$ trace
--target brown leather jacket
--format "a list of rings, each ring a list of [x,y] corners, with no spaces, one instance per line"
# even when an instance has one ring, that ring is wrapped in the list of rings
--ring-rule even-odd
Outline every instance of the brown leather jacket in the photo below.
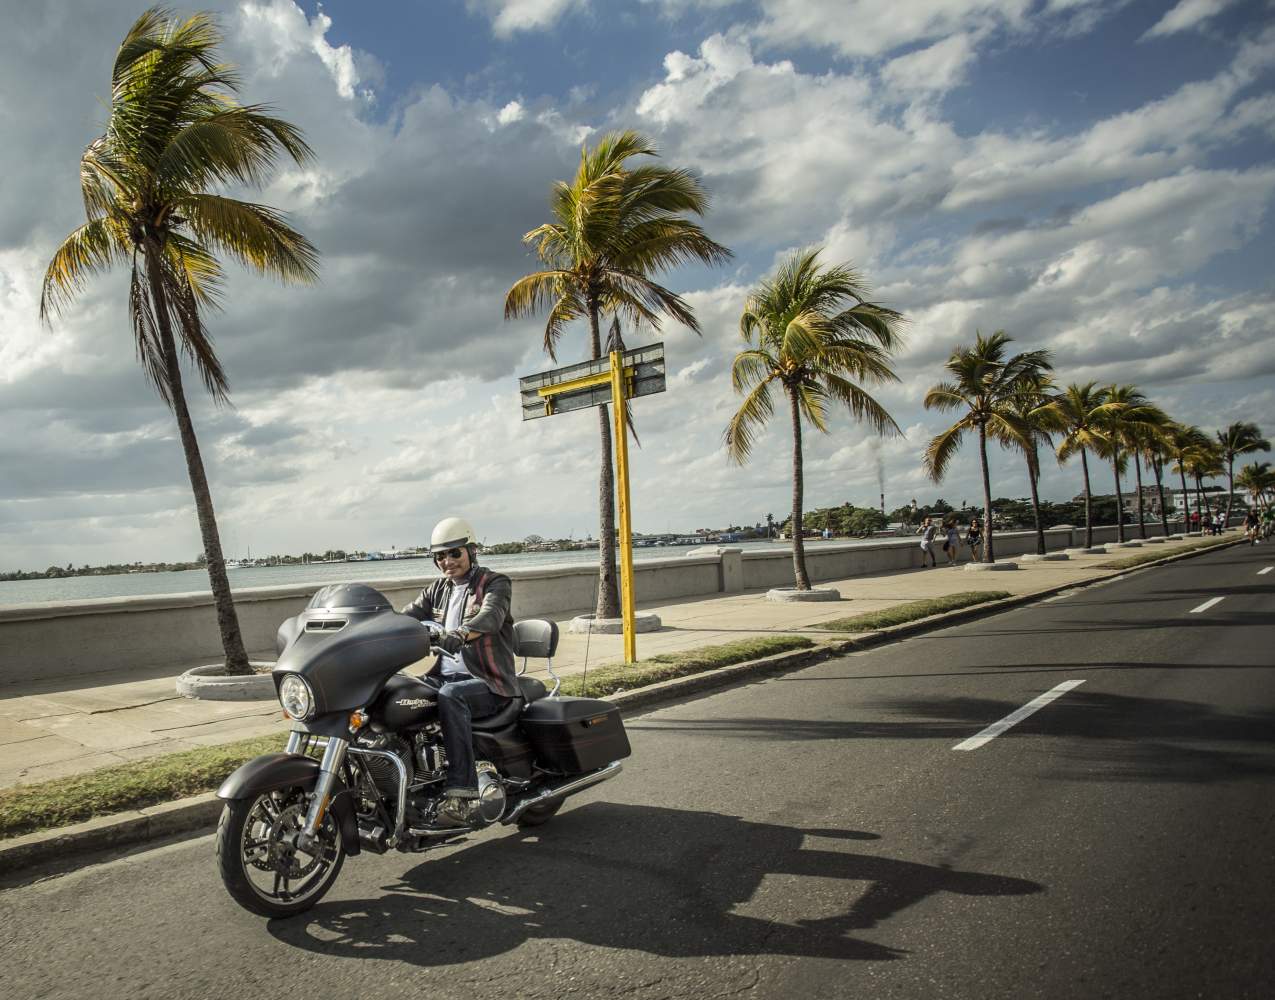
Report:
[[[493,694],[505,697],[521,696],[515,673],[513,618],[510,612],[512,584],[508,577],[475,564],[466,578],[470,591],[462,616],[462,627],[480,634],[462,646],[461,659],[472,676],[485,682]],[[421,621],[432,620],[441,623],[446,614],[454,584],[449,577],[444,576],[427,588],[411,603],[402,609],[402,613]],[[441,656],[426,675],[441,676]]]

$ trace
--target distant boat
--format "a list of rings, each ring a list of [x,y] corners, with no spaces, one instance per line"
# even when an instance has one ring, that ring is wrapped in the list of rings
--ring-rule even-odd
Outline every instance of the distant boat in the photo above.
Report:
[[[229,560],[224,563],[224,568],[228,570],[233,569],[239,569],[244,568],[244,564],[238,560]]]

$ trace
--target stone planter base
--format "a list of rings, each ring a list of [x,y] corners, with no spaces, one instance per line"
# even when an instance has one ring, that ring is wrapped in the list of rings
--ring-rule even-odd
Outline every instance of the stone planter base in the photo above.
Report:
[[[610,634],[624,634],[624,618],[598,618],[593,614],[573,617],[568,630],[573,633]],[[662,626],[659,616],[652,613],[636,613],[635,618],[635,633],[657,632]]]
[[[1094,554],[1107,554],[1107,548],[1102,545],[1090,547],[1081,547],[1071,548],[1066,550],[1069,555]]]
[[[965,572],[983,572],[1006,571],[1013,571],[1018,569],[1018,565],[1016,562],[1004,561],[992,562],[994,563],[975,562],[967,563],[964,567]]]
[[[227,676],[224,663],[202,665],[186,671],[177,678],[176,689],[180,696],[193,699],[226,701],[273,700],[277,697],[270,671],[275,666],[272,662],[250,661],[255,674],[248,676]]]
[[[1168,540],[1176,541],[1180,540],[1184,540],[1185,536],[1181,533],[1176,533],[1168,536]]]
[[[1147,544],[1163,544],[1166,542],[1166,538],[1162,537],[1154,537],[1143,540]]]
[[[1193,538],[1204,537],[1204,533],[1200,531],[1185,532],[1185,537]]]
[[[1020,561],[1025,562],[1054,561],[1065,561],[1071,558],[1066,552],[1053,552],[1044,554],[1028,554],[1017,557]]]
[[[1133,548],[1142,547],[1143,543],[1138,540],[1131,540],[1123,542],[1108,543],[1109,547],[1122,549],[1127,548]]]
[[[789,602],[816,602],[837,601],[841,599],[840,592],[832,588],[820,588],[816,587],[809,590],[798,590],[794,588],[775,588],[768,591],[766,595],[767,600],[784,603]]]

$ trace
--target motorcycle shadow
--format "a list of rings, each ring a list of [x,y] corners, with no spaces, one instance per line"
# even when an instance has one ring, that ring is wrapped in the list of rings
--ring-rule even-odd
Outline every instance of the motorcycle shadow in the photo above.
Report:
[[[1042,885],[1028,880],[965,871],[818,846],[817,841],[878,840],[876,833],[802,828],[752,822],[716,813],[593,802],[562,814],[534,835],[495,837],[422,862],[376,898],[324,901],[298,919],[269,921],[268,931],[285,944],[327,955],[388,959],[428,967],[452,965],[502,954],[535,939],[568,939],[591,945],[675,957],[764,954],[870,960],[903,958],[904,951],[849,935],[877,927],[897,913],[943,891],[974,896],[1016,896],[1042,891]],[[364,869],[355,859],[341,876],[347,888]],[[818,882],[797,882],[799,876],[816,877]]]

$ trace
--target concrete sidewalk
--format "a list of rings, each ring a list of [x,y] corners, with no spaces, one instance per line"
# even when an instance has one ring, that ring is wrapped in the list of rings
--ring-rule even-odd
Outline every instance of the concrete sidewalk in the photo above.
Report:
[[[192,664],[181,664],[146,679],[102,673],[76,679],[80,688],[52,681],[0,689],[0,787],[32,783],[173,751],[223,743],[288,728],[275,701],[229,702],[193,701],[175,695],[174,678]],[[914,569],[819,583],[840,590],[842,601],[822,603],[775,603],[760,590],[640,606],[659,615],[664,625],[660,632],[638,635],[638,656],[642,658],[766,634],[795,633],[828,640],[836,634],[812,629],[820,623],[913,601],[968,591],[1004,590],[1014,595],[1031,595],[1113,574],[1098,565],[1143,551],[1160,551],[1166,556],[1184,548],[1184,542],[1171,540],[1141,549],[1110,549],[1109,554],[1073,556],[1068,561],[1020,562],[1018,571],[978,573],[949,568]],[[563,631],[554,670],[563,676],[622,659],[622,637],[567,633],[568,616],[559,621]],[[530,661],[528,672],[545,677],[543,661]],[[273,650],[256,653],[254,659],[274,659]]]

